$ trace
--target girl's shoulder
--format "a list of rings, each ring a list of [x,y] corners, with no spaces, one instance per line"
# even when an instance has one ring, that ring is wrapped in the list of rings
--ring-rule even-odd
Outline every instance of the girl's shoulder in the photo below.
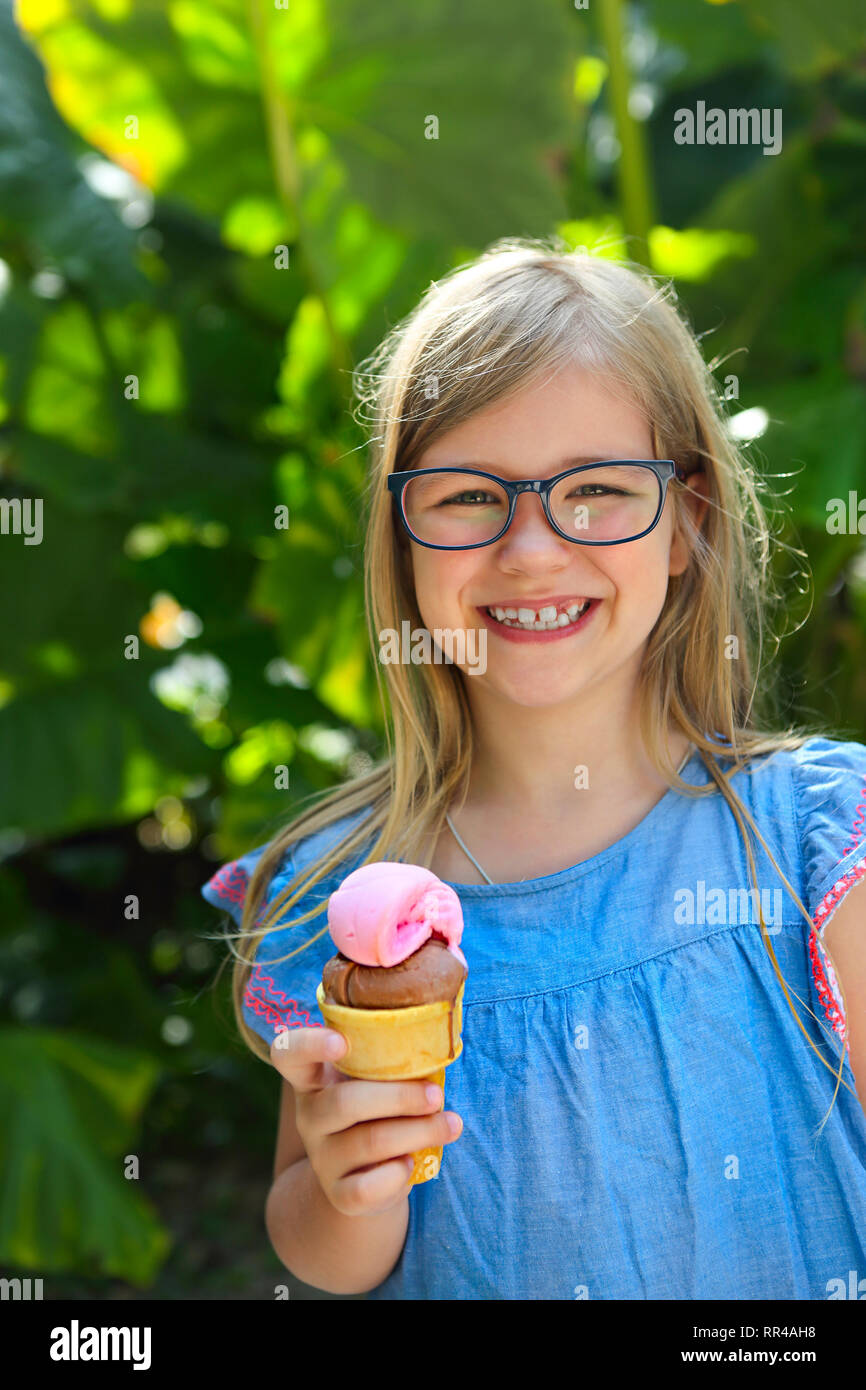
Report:
[[[801,783],[814,780],[822,773],[826,772],[832,777],[836,771],[866,774],[866,743],[818,734],[807,736],[797,747],[790,749],[780,749],[757,759],[758,764],[773,764],[790,767],[794,777]]]
[[[819,735],[807,738],[798,748],[781,750],[757,759],[751,772],[757,811],[761,811],[763,802],[779,814],[787,800],[803,865],[804,900],[819,932],[847,892],[866,875],[866,744]]]
[[[863,803],[866,798],[866,743],[814,734],[806,738],[799,746],[758,756],[749,764],[749,772],[756,789],[787,784],[799,826],[804,829],[819,816],[832,817],[852,830],[856,829],[859,817],[860,839],[863,831]]]

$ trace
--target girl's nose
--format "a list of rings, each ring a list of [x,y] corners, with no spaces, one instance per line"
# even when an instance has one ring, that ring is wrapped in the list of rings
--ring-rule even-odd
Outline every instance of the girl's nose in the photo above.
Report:
[[[524,493],[517,497],[512,523],[498,544],[511,555],[527,552],[548,554],[555,553],[571,559],[575,548],[554,530],[548,521],[541,498],[536,494]]]

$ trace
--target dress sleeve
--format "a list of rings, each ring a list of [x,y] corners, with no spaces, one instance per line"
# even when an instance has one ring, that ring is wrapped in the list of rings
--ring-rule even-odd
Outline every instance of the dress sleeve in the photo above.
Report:
[[[793,789],[803,861],[804,900],[818,935],[810,934],[809,948],[815,987],[834,1030],[845,1040],[845,1022],[837,981],[822,941],[824,929],[846,894],[866,876],[866,745],[856,742],[844,742],[821,737],[808,740],[793,755]]]
[[[246,1023],[270,1046],[278,1033],[295,1026],[322,1027],[315,997],[324,962],[334,954],[334,946],[328,933],[287,960],[280,959],[295,950],[327,925],[326,914],[322,914],[300,925],[275,928],[260,938],[242,999],[242,1011]],[[228,912],[240,927],[245,896],[257,861],[263,850],[262,846],[239,859],[226,864],[199,890],[207,902]],[[296,874],[294,857],[290,849],[269,884],[257,921],[262,922],[270,904]],[[290,922],[326,898],[320,891],[322,884],[317,886],[280,915]]]

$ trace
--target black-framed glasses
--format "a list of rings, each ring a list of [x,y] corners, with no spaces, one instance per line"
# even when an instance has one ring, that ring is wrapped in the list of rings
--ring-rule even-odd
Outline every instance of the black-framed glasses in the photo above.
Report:
[[[674,461],[625,459],[582,464],[547,479],[507,480],[481,469],[450,467],[397,471],[388,476],[387,485],[396,502],[403,525],[413,541],[430,548],[460,550],[493,544],[505,534],[513,518],[517,497],[525,491],[539,494],[549,524],[557,534],[574,543],[588,545],[613,545],[640,539],[655,527],[662,513],[669,481],[674,477],[683,482],[687,475]]]

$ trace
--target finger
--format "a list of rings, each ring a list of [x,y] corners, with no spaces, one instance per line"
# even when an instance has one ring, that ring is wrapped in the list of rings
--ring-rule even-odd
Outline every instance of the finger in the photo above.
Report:
[[[334,1030],[316,1027],[298,1027],[284,1030],[277,1034],[270,1048],[270,1060],[275,1069],[299,1092],[314,1091],[331,1084],[338,1074],[332,1063],[345,1054],[347,1045],[344,1038]]]
[[[453,1142],[462,1130],[462,1122],[457,1133],[452,1133],[447,1118],[455,1112],[445,1112],[428,1117],[385,1119],[361,1124],[331,1136],[328,1145],[328,1164],[336,1178],[342,1178],[362,1168],[413,1153],[425,1148],[444,1146]]]
[[[392,1206],[399,1195],[408,1195],[412,1185],[410,1181],[414,1166],[412,1156],[403,1156],[350,1174],[338,1180],[332,1191],[332,1202],[342,1212],[349,1215],[371,1213]]]
[[[443,1108],[444,1100],[442,1087],[419,1080],[397,1082],[367,1081],[355,1079],[343,1085],[328,1088],[320,1098],[319,1117],[325,1134],[335,1134],[363,1121],[414,1115],[429,1115]]]

